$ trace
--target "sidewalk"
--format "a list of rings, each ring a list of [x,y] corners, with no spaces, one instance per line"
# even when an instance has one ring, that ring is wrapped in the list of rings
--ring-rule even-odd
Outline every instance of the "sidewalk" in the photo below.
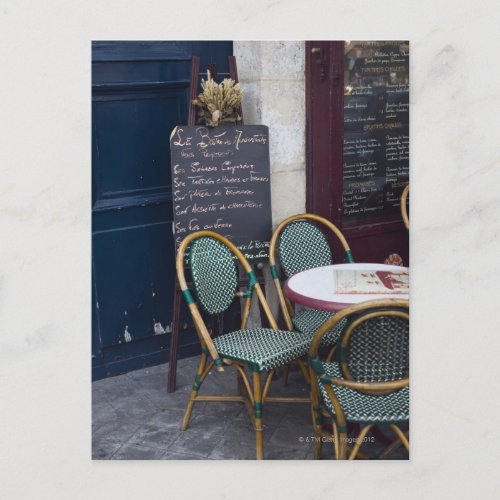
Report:
[[[92,384],[92,459],[130,460],[255,459],[255,435],[245,406],[238,403],[199,402],[195,405],[189,427],[185,432],[180,432],[180,424],[191,389],[199,358],[195,357],[178,361],[177,391],[171,394],[166,392],[168,364],[161,365],[98,381]],[[285,404],[273,403],[264,407],[264,458],[290,460],[313,459],[314,435],[309,404]],[[211,372],[200,391],[205,394],[236,393],[236,377],[233,369],[221,373]],[[288,387],[284,387],[280,379],[273,380],[270,393],[278,395],[307,395],[308,389],[299,371],[290,371]],[[332,443],[324,443],[322,459],[332,459]],[[400,449],[390,457],[396,459],[405,459],[408,455]],[[371,446],[374,450],[381,447]]]

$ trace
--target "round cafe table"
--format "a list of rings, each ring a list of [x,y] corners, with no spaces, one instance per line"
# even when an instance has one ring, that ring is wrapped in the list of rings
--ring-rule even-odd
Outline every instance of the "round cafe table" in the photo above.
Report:
[[[295,303],[313,309],[320,309],[336,313],[346,307],[369,300],[394,298],[408,300],[408,293],[391,294],[387,293],[381,294],[368,293],[354,294],[335,294],[335,270],[400,271],[409,269],[399,266],[368,263],[351,263],[349,264],[338,264],[315,268],[300,272],[291,277],[285,282],[284,289],[285,294]]]

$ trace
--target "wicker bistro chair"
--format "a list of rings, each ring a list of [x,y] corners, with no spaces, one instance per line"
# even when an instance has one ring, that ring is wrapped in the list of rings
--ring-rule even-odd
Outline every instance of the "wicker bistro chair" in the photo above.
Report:
[[[409,221],[407,205],[408,198],[409,192],[409,182],[404,189],[401,196],[400,203],[400,209],[402,218],[406,229],[409,230]]]
[[[345,238],[337,227],[325,218],[312,214],[299,214],[288,218],[279,224],[272,237],[270,244],[270,267],[280,304],[280,309],[286,325],[289,330],[297,330],[311,340],[320,326],[335,314],[327,311],[305,308],[295,315],[292,307],[284,295],[277,266],[278,257],[284,278],[288,278],[299,272],[309,269],[332,264],[333,260],[331,248],[324,233],[318,226],[332,232],[339,240],[344,250],[346,262],[354,262],[350,248]],[[324,343],[328,345],[335,345],[338,341],[343,325],[341,321],[332,329],[324,339]]]
[[[322,416],[331,416],[333,423],[333,440],[336,459],[346,459],[348,448],[347,423],[356,423],[362,426],[348,457],[354,460],[367,434],[373,426],[389,426],[409,452],[409,443],[407,437],[397,425],[409,421],[409,313],[407,300],[393,299],[367,301],[344,309],[324,323],[313,338],[309,354],[312,408],[316,438],[315,458],[320,458],[322,442],[325,436],[322,425]],[[348,321],[337,352],[337,362],[321,362],[318,356],[318,348],[323,337],[337,324],[344,319]],[[394,443],[390,448],[395,449]]]
[[[176,264],[178,277],[181,289],[190,309],[202,348],[202,352],[200,362],[182,424],[181,430],[187,429],[194,405],[197,401],[232,401],[245,403],[252,419],[256,434],[256,459],[263,459],[263,402],[293,402],[310,403],[310,398],[268,397],[271,380],[275,369],[307,354],[311,342],[298,332],[279,330],[251,266],[238,248],[225,238],[216,233],[208,231],[200,231],[186,237],[179,247]],[[236,295],[243,297],[242,320],[240,330],[222,334],[212,339],[199,310],[198,305],[207,313],[213,315],[221,314],[228,309]],[[230,365],[237,370],[238,382],[242,394],[235,396],[219,396],[199,395],[200,389],[207,375],[214,365],[217,371],[224,371],[224,365]],[[246,329],[253,292],[255,292],[271,327]],[[246,292],[238,292],[238,276],[237,261],[248,275],[248,288]],[[187,255],[197,300],[197,304],[186,285],[184,265]],[[262,387],[261,383],[261,372],[268,372]],[[247,368],[251,373],[252,385],[246,373]],[[302,362],[302,368],[307,374],[307,369]]]

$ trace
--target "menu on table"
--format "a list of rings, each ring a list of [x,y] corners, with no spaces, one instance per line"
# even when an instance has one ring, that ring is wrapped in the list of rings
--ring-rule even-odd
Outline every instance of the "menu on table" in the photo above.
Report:
[[[407,270],[384,271],[362,270],[334,270],[334,292],[340,294],[366,294],[370,293],[377,294],[409,294],[409,274]]]

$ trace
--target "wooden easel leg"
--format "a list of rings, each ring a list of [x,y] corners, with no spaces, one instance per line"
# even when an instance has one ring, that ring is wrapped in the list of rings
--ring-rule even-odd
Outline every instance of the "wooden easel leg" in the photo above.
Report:
[[[171,338],[170,346],[169,361],[168,386],[167,389],[168,393],[175,392],[176,386],[176,375],[177,359],[179,338],[181,298],[181,292],[176,280],[174,287],[174,293],[173,314]]]

